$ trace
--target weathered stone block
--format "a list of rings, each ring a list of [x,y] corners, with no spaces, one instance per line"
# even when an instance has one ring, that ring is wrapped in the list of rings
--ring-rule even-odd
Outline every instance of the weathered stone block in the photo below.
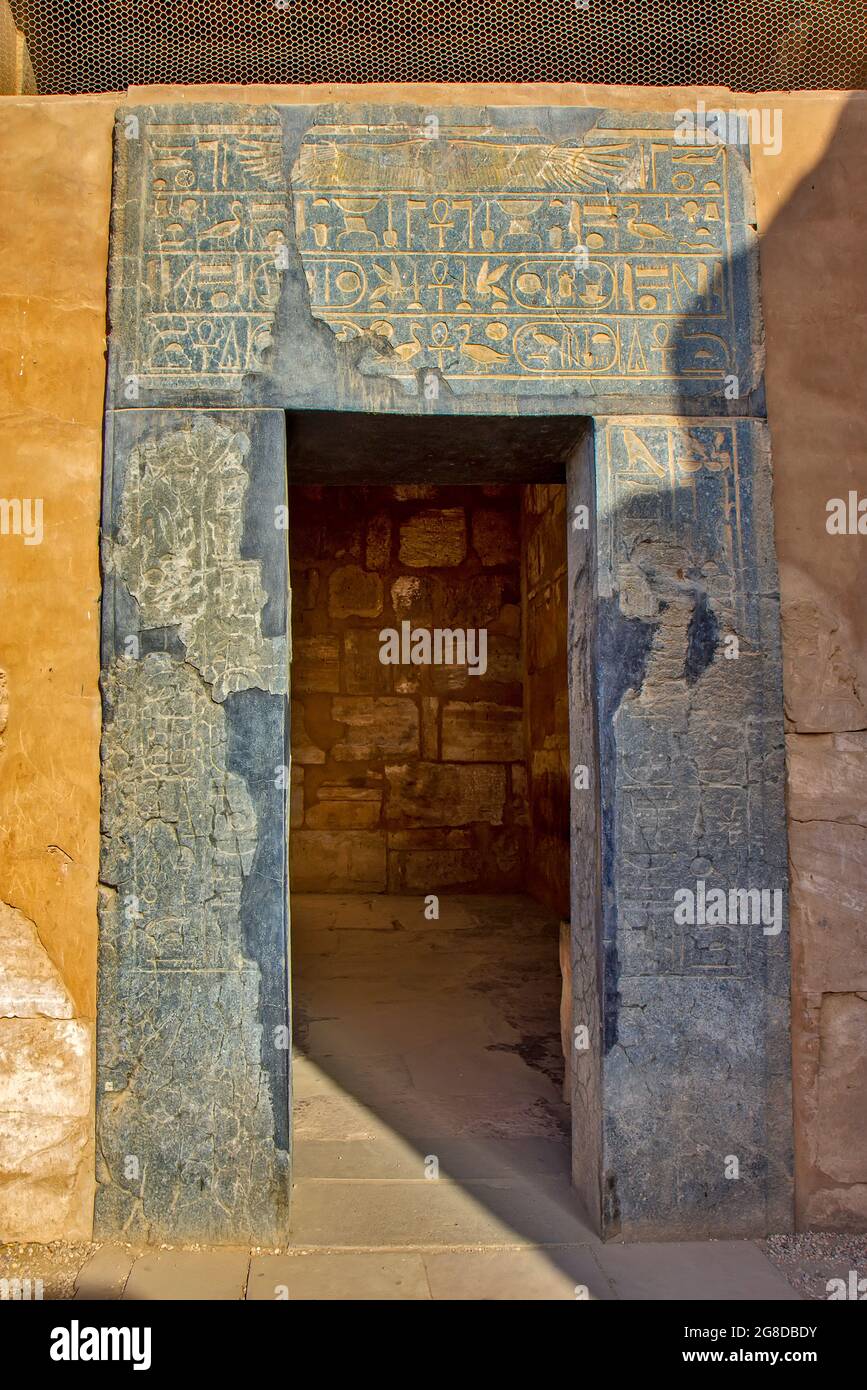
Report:
[[[340,619],[353,616],[376,617],[383,611],[383,588],[381,576],[368,572],[355,565],[349,565],[335,570],[329,578],[329,613],[333,618]]]
[[[867,780],[867,732],[862,731],[853,733],[815,734],[806,737],[791,733],[786,739],[787,753],[789,811],[792,821],[816,821],[857,824],[867,827],[867,809],[864,804],[863,790]]]
[[[317,788],[317,800],[307,811],[306,824],[309,829],[329,830],[373,828],[379,824],[382,804],[382,789],[374,786],[356,787],[324,782]]]
[[[789,827],[791,862],[791,916],[802,951],[802,989],[807,993],[867,991],[867,829],[858,825],[821,821],[792,821]]]
[[[396,856],[390,854],[389,859],[398,858],[400,862],[396,877],[395,890],[434,892],[446,889],[468,889],[479,882],[480,870],[479,857],[475,851],[446,850],[442,851],[415,851]]]
[[[458,827],[478,822],[502,824],[506,789],[505,768],[494,766],[460,766],[453,763],[422,763],[399,766],[387,766],[385,770],[388,787],[386,814],[388,819],[405,825]]]
[[[436,761],[439,756],[439,715],[440,701],[435,697],[424,697],[421,702],[421,728],[422,732],[421,745],[421,757],[427,761]]]
[[[290,800],[290,825],[292,829],[298,828],[303,824],[304,816],[304,772],[303,767],[293,765],[291,769]]]
[[[453,567],[462,563],[466,556],[467,544],[466,515],[463,508],[451,508],[435,509],[431,508],[420,512],[402,524],[400,528],[399,558],[404,565],[420,568],[434,568]]]
[[[350,762],[419,753],[419,715],[415,703],[408,699],[396,697],[373,698],[360,696],[354,697],[336,697],[331,707],[334,721],[347,727],[345,734],[331,749],[332,757],[338,761]]]
[[[516,761],[523,755],[523,717],[521,707],[504,706],[486,701],[452,702],[444,703],[442,714],[442,754],[444,759],[462,762]]]
[[[291,754],[293,761],[302,766],[317,765],[325,762],[326,755],[324,750],[315,743],[308,732],[305,708],[302,702],[293,700],[291,706]]]
[[[0,1242],[40,1242],[90,1240],[93,1179],[92,1123],[89,1110],[83,1118],[64,1117],[16,1112],[0,1113]],[[87,1052],[87,1089],[90,1090],[90,1056]]]
[[[471,674],[469,666],[433,666],[430,670],[431,684],[436,691],[444,693],[461,690],[474,695],[484,691],[489,684],[497,684],[520,687],[523,682],[522,654],[520,639],[489,632],[487,639],[487,667],[482,675]],[[515,698],[521,693],[516,689]]]
[[[351,695],[374,695],[387,694],[391,691],[392,668],[380,660],[381,646],[378,629],[349,629],[343,633],[343,675],[345,692]]]
[[[599,1219],[604,1230],[627,1239],[666,1233],[750,1235],[788,1227],[792,1221],[785,831],[777,582],[762,503],[769,485],[766,433],[757,422],[628,420],[608,420],[596,439],[596,497],[588,496],[590,474],[585,457],[574,465],[569,502],[595,505],[597,535],[569,528],[569,577],[573,595],[584,600],[595,631],[571,621],[569,664],[573,713],[595,707],[597,725],[573,725],[571,763],[588,765],[600,782],[599,873],[584,859],[582,837],[595,830],[585,811],[594,798],[572,794],[572,888],[574,1016],[590,1026],[591,1047],[574,1057],[574,1090],[586,1115],[574,1128],[574,1174],[603,1173]],[[699,881],[728,890],[743,888],[765,890],[775,911],[767,926],[747,917],[711,926],[699,909]],[[725,660],[721,633],[739,634],[741,663]],[[725,1154],[742,1154],[740,1182],[725,1179]],[[598,556],[598,601],[587,589],[589,556]],[[692,893],[693,917],[686,915],[681,891]],[[599,1189],[583,1187],[592,1210]],[[670,1178],[662,1184],[652,1177],[666,1166]]]
[[[867,1184],[867,997],[854,993],[826,995],[822,1001],[820,1029],[820,1067],[818,1081],[818,1110],[816,1132],[818,1136],[817,1166],[837,1183]]]
[[[287,764],[288,574],[285,530],[274,524],[287,503],[282,414],[168,414],[138,409],[109,418],[103,516],[103,658],[102,829],[99,996],[97,1231],[140,1239],[275,1240],[285,1229],[288,1210],[288,1052],[279,1040],[288,1030],[285,852],[288,789],[275,772]]]
[[[293,644],[292,659],[292,690],[295,695],[315,693],[337,693],[339,689],[340,641],[334,634],[296,638]]]
[[[431,579],[423,576],[400,576],[391,584],[391,598],[397,620],[410,619],[416,624],[430,623],[433,617],[435,584]]]
[[[508,565],[514,564],[518,561],[520,536],[513,517],[504,512],[491,509],[473,510],[471,521],[472,546],[477,556],[485,566]]]
[[[783,636],[788,659],[785,692],[786,714],[794,729],[804,733],[858,730],[867,726],[867,690],[859,670],[857,639],[835,609],[829,606],[824,595],[808,593],[789,598],[781,612]]]
[[[433,591],[435,625],[445,628],[461,627],[470,628],[486,627],[516,637],[520,629],[520,617],[518,585],[512,577],[496,574],[477,574],[461,580],[442,578]],[[515,608],[514,614],[508,616],[506,611],[510,606]]]
[[[294,832],[291,845],[293,890],[297,892],[385,892],[387,880],[385,834],[371,831],[333,831],[305,830]]]
[[[65,1119],[86,1119],[90,1115],[92,1027],[79,1019],[3,1018],[0,1022],[0,1112],[15,1112],[20,1114]]]
[[[58,972],[38,937],[35,925],[21,912],[4,903],[0,903],[0,1017],[28,1017],[39,1016],[68,1019],[75,1013],[72,1000]]]
[[[392,523],[388,513],[382,512],[370,519],[367,527],[365,561],[368,570],[383,570],[387,568],[391,553]]]

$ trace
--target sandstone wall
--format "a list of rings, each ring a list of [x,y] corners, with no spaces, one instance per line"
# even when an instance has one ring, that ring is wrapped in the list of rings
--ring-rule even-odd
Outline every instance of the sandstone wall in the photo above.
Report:
[[[0,751],[0,979],[15,982],[0,992],[0,1238],[90,1237],[94,1164],[92,1129],[92,1036],[96,1007],[96,898],[99,834],[99,603],[98,534],[105,361],[105,293],[111,173],[111,104],[99,102],[2,98],[0,102],[0,496],[43,501],[42,544],[25,545],[21,536],[0,536],[0,666],[3,670]],[[51,976],[51,995],[34,993],[35,983]]]
[[[522,712],[519,554],[521,494],[514,486],[455,488],[411,485],[388,488],[293,488],[290,498],[290,563],[293,598],[292,734],[293,782],[291,853],[292,886],[296,891],[515,890],[521,887],[526,796]],[[400,630],[403,620],[418,629],[487,629],[487,671],[473,676],[466,666],[382,664],[380,631]]]
[[[784,147],[777,158],[753,151],[768,359],[767,396],[774,454],[776,534],[783,597],[785,694],[788,718],[798,1212],[801,1223],[867,1226],[867,1079],[865,1072],[867,853],[867,618],[864,538],[829,536],[824,527],[826,498],[867,491],[867,397],[863,385],[863,328],[867,313],[866,164],[867,93],[736,97],[739,105],[774,105],[784,111]],[[8,688],[8,723],[0,760],[0,898],[26,916],[66,986],[77,1019],[91,1023],[95,1014],[99,708],[97,539],[104,381],[105,292],[113,117],[120,95],[78,98],[0,98],[0,404],[3,494],[45,499],[46,540],[32,548],[5,537],[0,544],[0,590],[4,595],[0,657]],[[396,97],[430,104],[582,105],[675,109],[698,98],[730,107],[731,94],[691,90],[621,89],[535,84],[524,88],[402,87]],[[21,1212],[34,1239],[88,1231],[92,1154],[68,1148],[56,1164],[58,1197],[42,1202],[29,1172],[42,1140],[0,1164],[19,1175],[15,1211],[0,1211],[0,1229],[8,1234]],[[131,100],[236,100],[294,102],[377,99],[394,88],[198,88],[137,90]],[[89,1090],[90,1058],[78,1052],[71,1072]],[[59,1020],[45,1017],[37,1025],[47,1037]]]
[[[522,589],[525,635],[525,676],[524,699],[529,821],[526,888],[565,920],[569,920],[570,846],[570,788],[567,660],[566,485],[530,485],[524,489],[522,501]]]

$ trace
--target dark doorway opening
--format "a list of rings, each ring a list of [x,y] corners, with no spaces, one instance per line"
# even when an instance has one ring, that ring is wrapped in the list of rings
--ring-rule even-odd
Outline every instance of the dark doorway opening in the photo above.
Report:
[[[427,419],[326,414],[293,415],[288,422],[290,569],[293,611],[291,880],[294,1029],[294,1242],[344,1247],[505,1241],[509,1235],[546,1244],[579,1218],[570,1183],[570,1110],[563,1063],[570,1033],[570,722],[567,665],[566,461],[574,452],[583,422],[471,417]]]

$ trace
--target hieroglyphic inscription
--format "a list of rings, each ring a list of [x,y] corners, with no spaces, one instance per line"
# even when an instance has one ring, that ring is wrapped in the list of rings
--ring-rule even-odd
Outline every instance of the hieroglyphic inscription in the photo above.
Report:
[[[286,259],[288,203],[283,172],[280,125],[269,114],[251,109],[249,118],[232,123],[181,122],[137,117],[130,131],[121,120],[118,139],[126,161],[137,161],[138,223],[124,228],[126,254],[133,257],[136,339],[133,359],[125,368],[139,386],[239,389],[245,376],[261,369],[264,352],[271,346],[274,321]]]
[[[779,772],[766,738],[780,732],[766,725],[763,703],[764,671],[779,660],[775,633],[762,633],[757,594],[768,579],[759,572],[749,519],[754,474],[767,466],[760,426],[721,420],[688,422],[608,421],[600,452],[600,591],[616,604],[621,619],[644,625],[648,643],[639,688],[612,713],[617,752],[615,811],[620,959],[625,974],[672,973],[747,976],[755,947],[755,928],[674,926],[675,891],[703,878],[723,887],[783,886],[783,865],[755,860],[763,845],[774,844],[767,831],[765,781]],[[697,623],[704,626],[704,659],[699,675],[690,676],[690,653]]]
[[[313,310],[344,340],[368,335],[373,351],[363,360],[364,371],[406,378],[433,367],[452,381],[595,378],[633,382],[694,380],[718,386],[736,363],[729,263],[733,250],[729,213],[730,150],[676,145],[670,132],[593,128],[580,144],[559,145],[531,133],[511,134],[486,128],[442,131],[432,140],[419,128],[315,126],[306,135],[293,177],[297,245],[304,260]]]

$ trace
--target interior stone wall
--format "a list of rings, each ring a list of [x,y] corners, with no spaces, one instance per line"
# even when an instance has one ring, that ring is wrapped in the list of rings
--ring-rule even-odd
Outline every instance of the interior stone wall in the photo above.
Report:
[[[863,538],[827,535],[825,501],[855,488],[867,493],[867,416],[861,339],[867,306],[867,250],[860,211],[867,201],[867,93],[775,94],[738,98],[721,91],[601,88],[535,85],[524,88],[390,88],[387,98],[439,105],[472,103],[672,110],[693,103],[779,107],[785,136],[779,157],[752,151],[767,349],[766,387],[775,466],[774,508],[782,597],[788,755],[797,1212],[802,1225],[867,1226],[867,1044],[864,1039],[867,896],[867,616]],[[26,549],[16,537],[0,541],[0,583],[17,601],[4,604],[0,651],[8,704],[5,744],[0,749],[0,899],[29,920],[70,996],[75,1018],[89,1027],[95,1015],[99,811],[98,573],[97,548],[105,375],[105,297],[114,113],[121,101],[218,100],[282,103],[377,99],[384,88],[149,89],[83,98],[0,97],[0,193],[4,210],[0,318],[0,416],[4,432],[3,493],[45,499],[46,543]],[[20,1123],[21,1101],[0,1101],[15,1123],[0,1162],[6,1176],[0,1235],[23,1229],[34,1240],[88,1234],[93,1170],[92,1117],[81,1126],[87,1143],[49,1150]],[[70,1062],[81,1095],[91,1094],[91,1053],[79,1049]],[[50,1072],[46,1048],[32,1071],[34,1090]],[[11,970],[11,937],[2,933],[0,959]],[[58,1021],[37,1014],[45,1039]],[[37,949],[29,957],[37,974],[46,959]],[[0,1033],[18,1022],[0,1017]]]
[[[567,669],[568,593],[566,542],[566,488],[563,484],[527,485],[522,494],[522,595],[524,619],[524,706],[528,788],[528,843],[526,888],[567,922],[570,916],[570,768]]]
[[[290,565],[293,600],[291,873],[295,891],[516,891],[523,884],[526,796],[522,710],[520,579],[520,488],[507,485],[448,488],[423,483],[389,487],[295,487],[290,494]],[[383,664],[380,633],[405,623],[423,629],[486,629],[487,671],[473,676],[466,666]]]

